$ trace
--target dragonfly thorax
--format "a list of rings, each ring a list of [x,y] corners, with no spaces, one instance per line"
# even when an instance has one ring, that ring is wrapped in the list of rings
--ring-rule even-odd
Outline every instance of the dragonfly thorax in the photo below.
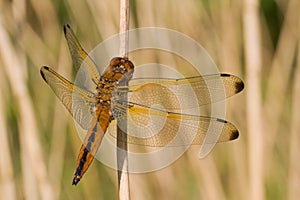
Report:
[[[111,60],[109,67],[102,75],[99,82],[97,86],[96,99],[96,107],[110,108],[111,104],[111,102],[112,94],[116,86],[117,85],[118,85],[120,80],[129,80],[131,77],[133,72],[134,66],[131,61],[130,61],[126,58],[116,57]]]
[[[95,96],[96,100],[96,107],[108,107],[109,109],[111,102],[111,98],[114,87],[115,84],[99,84],[97,88],[97,91]]]

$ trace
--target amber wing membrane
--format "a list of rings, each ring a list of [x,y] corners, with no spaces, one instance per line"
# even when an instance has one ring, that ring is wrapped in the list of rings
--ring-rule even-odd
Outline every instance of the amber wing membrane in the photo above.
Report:
[[[221,119],[190,114],[184,112],[186,111],[223,100],[243,90],[244,86],[242,80],[235,76],[227,74],[216,74],[214,75],[200,76],[181,79],[161,79],[156,78],[148,79],[133,79],[128,87],[124,86],[117,87],[115,91],[113,112],[115,117],[121,119],[127,112],[127,137],[128,143],[150,146],[177,146],[193,144],[202,144],[206,135],[210,134],[206,142],[215,143],[217,137],[217,142],[224,142],[238,138],[238,131],[232,123]],[[109,133],[116,138],[114,127],[110,127]],[[128,90],[128,99],[124,99],[123,95]]]
[[[76,121],[82,128],[87,130],[89,128],[95,99],[94,98],[94,94],[90,92],[76,86],[72,83],[57,73],[49,67],[43,66],[40,71],[41,75],[45,81],[51,88]]]
[[[88,75],[96,85],[100,80],[100,76],[99,74],[95,63],[92,59],[85,51],[80,44],[71,28],[67,23],[64,27],[64,31],[65,37],[67,41],[69,49],[72,59],[74,68],[77,72],[79,69],[83,64],[87,66]]]
[[[216,134],[221,133],[215,136],[218,137],[217,142],[226,142],[238,138],[239,133],[235,126],[231,123],[222,119],[209,117],[189,115],[179,113],[169,112],[140,105],[132,104],[128,107],[127,121],[127,142],[131,144],[156,147],[169,146],[186,146],[192,144],[203,144],[204,139],[207,134]],[[115,126],[110,126],[108,131],[112,137],[116,138],[116,130]],[[215,143],[215,139],[211,135],[212,141],[205,141],[208,143]],[[117,106],[120,109],[126,109],[125,107]]]
[[[73,117],[74,119],[83,129],[88,130],[93,114],[92,114],[95,104],[94,94],[90,92],[75,85],[57,73],[49,67],[41,67],[41,74],[43,78],[55,93],[57,97],[61,100],[64,105]],[[64,27],[64,32],[72,59],[74,68],[76,72],[83,66],[87,71],[90,78],[95,85],[94,88],[101,78],[97,70],[96,64],[94,62],[85,51],[80,44],[70,26],[67,23]]]
[[[163,102],[168,102],[166,109],[173,112],[179,109],[186,108],[190,108],[203,106],[223,100],[236,94],[243,90],[244,84],[242,80],[234,75],[226,74],[215,74],[213,75],[198,76],[179,79],[153,78],[148,78],[132,79],[129,86],[124,86],[116,88],[114,97],[116,101],[122,101],[122,93],[128,91],[128,95],[131,102],[148,106],[152,105],[155,100],[156,103]],[[180,102],[184,101],[184,105],[179,106],[174,100],[174,95]],[[186,101],[191,98],[196,98],[197,103]]]

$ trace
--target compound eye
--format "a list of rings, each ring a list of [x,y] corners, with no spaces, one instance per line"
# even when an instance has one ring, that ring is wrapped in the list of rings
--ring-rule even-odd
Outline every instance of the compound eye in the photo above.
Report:
[[[123,59],[119,57],[115,57],[113,58],[112,58],[110,62],[119,62]]]
[[[114,57],[116,58],[112,58],[110,62],[110,67],[114,67],[120,64],[122,58],[118,57]]]

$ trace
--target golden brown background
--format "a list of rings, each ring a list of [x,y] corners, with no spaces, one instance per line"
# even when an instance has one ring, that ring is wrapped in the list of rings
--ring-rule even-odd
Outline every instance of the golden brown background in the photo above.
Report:
[[[156,172],[130,176],[131,199],[228,199],[232,200],[249,199],[254,200],[273,199],[297,199],[300,195],[300,72],[299,37],[300,39],[299,0],[242,0],[184,0],[133,0],[131,4],[131,28],[154,26],[169,28],[185,33],[204,46],[219,67],[220,71],[239,75],[245,82],[245,90],[240,94],[228,100],[227,119],[237,125],[240,131],[240,138],[236,141],[217,145],[211,154],[201,161],[197,158],[199,147],[193,147],[172,165]],[[72,69],[71,60],[63,33],[63,24],[70,23],[87,51],[91,50],[100,42],[119,31],[119,2],[110,0],[41,0],[1,0],[0,5],[0,169],[0,199],[117,199],[117,179],[115,171],[95,161],[77,187],[71,185],[77,155],[81,142],[77,134],[71,117],[40,76],[39,70],[42,65],[50,66],[71,80]]]

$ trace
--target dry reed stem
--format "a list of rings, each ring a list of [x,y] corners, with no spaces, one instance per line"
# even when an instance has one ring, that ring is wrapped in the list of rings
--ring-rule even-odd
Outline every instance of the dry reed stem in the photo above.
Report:
[[[65,130],[66,128],[68,113],[65,112],[65,110],[59,101],[55,101],[55,107],[53,116],[55,116],[53,124],[53,128],[51,142],[51,149],[50,149],[48,165],[50,179],[53,186],[54,199],[59,199],[61,193],[62,185],[62,177],[65,159],[65,155],[66,143],[65,145],[67,135],[66,132],[61,132],[61,130]],[[69,57],[69,53],[67,50],[65,42],[62,41],[60,47],[58,65],[62,70],[58,70],[64,74],[71,74],[71,68],[66,66],[72,66],[64,59]]]
[[[124,151],[117,151],[118,178],[118,186],[119,198],[121,200],[129,200],[130,198],[129,180],[128,167],[128,151],[126,131],[127,127],[122,129],[119,128],[119,121],[117,125],[118,126],[117,131],[117,147],[122,150]],[[129,45],[128,41],[129,37],[128,33],[129,27],[129,9],[130,3],[129,5],[129,0],[120,0],[120,34],[119,41],[120,39],[119,55],[122,57],[128,57],[128,45]]]
[[[295,72],[295,81],[293,90],[292,95],[293,93],[292,108],[292,116],[291,131],[289,154],[289,167],[288,171],[289,175],[288,182],[288,199],[293,200],[299,199],[300,193],[299,187],[300,183],[300,160],[298,159],[300,148],[300,134],[299,136],[300,129],[300,125],[299,121],[300,117],[300,103],[299,105],[300,99],[300,50],[299,52],[300,46],[300,39],[298,36],[298,47],[297,64]],[[298,22],[298,34],[300,34],[300,25]]]
[[[300,1],[296,0],[285,1],[281,0],[275,2],[284,16],[284,20],[282,25],[275,55],[271,45],[264,46],[265,50],[263,59],[266,64],[272,63],[272,67],[262,71],[263,80],[266,76],[269,83],[265,90],[263,114],[264,118],[264,134],[256,140],[268,140],[265,149],[265,157],[263,169],[271,171],[271,177],[263,177],[268,189],[266,198],[275,193],[285,197],[289,191],[289,199],[295,199],[299,196],[297,188],[299,179],[297,174],[297,135],[295,134],[298,108],[293,106],[293,116],[282,116],[287,88],[291,87],[289,83],[297,41],[295,31],[296,23],[299,19],[298,10]],[[10,34],[16,25],[23,27],[21,37],[16,40],[12,33],[11,38],[10,45],[13,46],[21,41],[30,66],[26,70],[26,74],[31,78],[38,75],[38,68],[45,63],[55,67],[59,66],[56,62],[58,56],[59,44],[66,45],[64,38],[57,40],[61,35],[61,23],[71,23],[80,30],[81,38],[92,37],[84,41],[93,41],[96,26],[99,35],[104,39],[118,32],[118,1],[95,1],[63,1],[58,4],[49,0],[41,1],[32,0],[28,1],[15,1],[12,3],[7,1],[0,1],[0,13],[5,19],[4,26]],[[150,2],[136,1],[137,19],[132,20],[142,26],[157,26],[171,28],[185,33],[200,42],[210,53],[215,61],[221,59],[221,67],[225,63],[227,72],[235,73],[233,68],[227,68],[238,64],[235,59],[242,63],[242,51],[236,52],[235,46],[243,47],[235,41],[229,41],[231,37],[235,39],[232,34],[236,34],[239,40],[241,36],[241,20],[233,13],[242,13],[240,7],[234,6],[243,3],[224,1],[220,5],[219,1],[206,3],[199,1],[188,1],[184,3],[177,1],[162,1],[154,0]],[[162,179],[157,174],[139,175],[131,175],[131,198],[140,199],[145,197],[158,198],[165,191],[183,195],[195,195],[191,197],[207,196],[212,186],[202,187],[202,184],[208,184],[211,180],[205,181],[202,173],[210,173],[208,167],[194,164],[199,161],[191,153],[191,158],[184,167],[187,173],[182,174],[182,168],[175,164],[169,167]],[[230,164],[223,168],[224,161],[213,162],[217,168],[218,181],[224,189],[224,194],[229,199],[244,199],[249,196],[248,177],[246,164],[247,152],[245,141],[246,134],[253,137],[252,133],[247,133],[244,128],[246,125],[243,119],[246,113],[243,104],[243,97],[248,88],[244,92],[229,101],[241,101],[237,104],[234,104],[233,115],[229,114],[228,119],[233,120],[242,134],[238,142],[219,145],[214,151],[214,155],[227,157],[225,162],[233,163],[234,167]],[[105,171],[101,171],[101,178],[96,182],[97,177],[94,173],[96,166],[89,174],[93,174],[93,180],[87,175],[77,191],[70,187],[68,177],[73,171],[74,160],[70,159],[64,163],[63,174],[53,169],[48,169],[52,176],[56,176],[52,184],[55,193],[57,187],[61,187],[60,197],[69,199],[96,198],[103,197],[107,199],[107,195],[115,194],[114,189],[98,186],[104,186],[109,183],[117,184],[112,177],[110,181],[103,180],[102,176],[105,176]],[[22,166],[22,173],[14,171],[13,181],[16,186],[17,198],[38,199],[40,192],[35,174],[28,157],[24,156],[23,160],[26,165]],[[32,79],[26,81],[28,90],[32,89],[32,85],[43,84],[45,91],[35,90],[42,88],[34,86],[33,96],[30,97],[32,103],[41,99],[46,101],[39,102],[36,112],[43,107],[42,103],[49,104],[48,95],[53,95],[43,83]],[[265,13],[262,8],[260,18],[266,21],[262,26],[265,41],[271,41],[267,32],[273,30],[266,26],[269,19],[264,19]],[[47,163],[49,168],[55,153],[56,136],[52,136],[49,159]],[[160,186],[173,180],[169,175],[171,172],[176,174],[176,183],[172,184],[167,191]],[[285,143],[279,142],[286,133],[289,137],[290,129],[283,120],[289,120],[291,118],[292,122],[291,138],[283,138]],[[52,117],[46,109],[36,119],[38,123],[40,117],[52,121]],[[70,134],[71,145],[79,145],[78,135]],[[25,5],[30,12],[25,18],[18,10]],[[234,146],[234,152],[228,151],[220,153],[218,149],[223,147],[227,149],[226,145]],[[286,153],[290,149],[289,162],[279,162]],[[12,157],[13,164],[17,163],[12,170],[18,170],[18,157]],[[232,14],[236,17],[228,27],[226,24]],[[227,3],[226,8],[228,12],[220,13],[220,7]],[[188,181],[193,187],[185,187],[181,180]],[[58,128],[53,127],[61,134],[65,133],[64,127]],[[4,69],[2,57],[6,55],[1,53],[0,58],[1,63],[0,70]],[[1,183],[8,182],[7,176],[1,176]],[[21,145],[20,152],[25,155],[29,155]],[[298,84],[298,70],[293,83]],[[43,153],[48,153],[47,145],[42,149]],[[191,11],[187,4],[191,5],[195,10]],[[279,130],[285,130],[283,134],[277,134]],[[1,152],[5,151],[5,147],[1,145]],[[282,178],[288,171],[290,176]],[[60,179],[62,184],[54,186]],[[19,144],[15,141],[11,141],[14,146]],[[281,185],[283,180],[289,183]],[[293,96],[295,105],[297,97]],[[77,146],[74,152],[74,157],[77,152]],[[11,62],[9,66],[13,66],[15,62]],[[62,72],[65,76],[71,74]],[[4,116],[8,121],[10,116]],[[72,132],[76,130],[71,126]],[[109,173],[110,178],[114,173]],[[65,147],[68,154],[68,146]],[[196,165],[194,171],[192,165]],[[69,54],[65,57],[69,59]],[[62,176],[67,180],[62,180]],[[194,176],[191,180],[189,176]],[[164,197],[169,195],[164,193]],[[12,8],[13,3],[16,7]],[[269,53],[266,57],[265,52]],[[97,188],[96,192],[93,188]]]
[[[58,22],[57,12],[55,8],[55,6],[51,0],[38,1],[34,0],[30,0],[32,6],[37,16],[37,18],[36,18],[39,22],[41,26],[41,30],[44,37],[44,42],[53,50],[57,50],[57,39],[61,33],[59,28],[61,27]]]
[[[29,199],[34,199],[38,194],[34,189],[38,187],[42,200],[52,199],[52,189],[48,177],[46,168],[42,154],[42,149],[37,135],[37,128],[33,111],[33,108],[30,100],[29,93],[26,87],[25,69],[21,67],[25,67],[24,56],[14,49],[9,42],[9,38],[1,23],[0,26],[0,51],[3,56],[3,60],[5,71],[7,75],[20,113],[19,118],[19,126],[20,140],[22,152],[21,153],[23,170],[24,179],[25,197]],[[37,178],[37,186],[34,182],[33,178]]]
[[[203,186],[205,190],[205,198],[203,199],[212,199],[225,200],[226,198],[223,187],[221,183],[220,174],[219,174],[215,163],[212,157],[208,156],[203,160],[201,161],[195,170],[201,168],[200,172],[204,183]]]
[[[35,177],[30,175],[31,172],[30,167],[27,166],[31,163],[30,162],[26,164],[26,159],[24,156],[27,154],[22,152],[27,149],[25,148],[24,147],[22,140],[20,144],[21,145],[20,150],[21,148],[21,162],[22,168],[23,182],[23,186],[22,191],[25,198],[28,198],[37,199],[36,188],[36,184],[34,179]],[[4,24],[0,23],[0,41],[1,39],[0,46],[0,55],[2,56],[3,64],[4,66],[8,65],[8,67],[16,66],[14,65],[16,64],[20,64],[14,62],[14,55],[13,57],[14,52],[12,52],[12,47],[9,43],[8,36],[4,29],[3,25]],[[4,22],[2,21],[3,19],[1,15],[0,14],[0,22]],[[2,68],[4,73],[5,73],[5,68]],[[20,134],[21,139],[23,138]]]
[[[129,37],[129,31],[128,33],[129,27],[129,22],[130,18],[129,17],[130,11],[130,7],[129,0],[120,0],[120,39],[120,48],[119,55],[123,57],[128,57],[128,49],[129,45],[128,41]]]
[[[248,184],[245,180],[247,180],[247,160],[245,146],[246,130],[241,122],[244,117],[245,119],[244,109],[245,111],[244,104],[245,91],[235,97],[226,100],[226,118],[234,123],[237,127],[240,133],[239,139],[225,145],[229,150],[228,154],[231,156],[227,159],[230,161],[230,172],[227,177],[230,177],[230,185],[235,185],[230,188],[230,194],[226,197],[229,199],[247,199],[247,192],[249,191]],[[221,67],[220,72],[228,72],[241,77],[242,66],[243,64],[240,58],[241,58],[243,53],[242,46],[242,35],[240,27],[236,25],[241,23],[242,9],[242,1],[231,2],[227,1],[222,1],[221,20],[219,33],[221,42],[220,55],[220,64],[216,66]],[[237,190],[241,192],[236,193]]]
[[[247,96],[247,120],[248,128],[247,126],[249,136],[248,140],[249,146],[249,164],[250,190],[249,199],[262,200],[264,199],[264,184],[263,165],[264,153],[263,149],[264,141],[263,137],[262,112],[261,92],[260,88],[261,72],[261,31],[260,29],[258,0],[245,0],[244,5],[244,14],[243,18],[244,28],[245,54],[246,60],[247,84],[246,88]],[[259,140],[254,139],[259,137]]]
[[[0,198],[3,199],[15,200],[16,198],[16,188],[14,180],[14,175],[12,161],[12,155],[10,151],[8,135],[9,134],[7,130],[5,117],[4,104],[4,97],[5,92],[8,92],[3,87],[7,85],[3,83],[4,76],[2,76],[3,71],[1,69],[0,71],[0,94],[4,95],[0,98],[0,139],[1,143],[0,160],[0,169],[1,185],[0,183],[1,193],[0,191],[1,196]]]
[[[89,8],[94,19],[100,19],[101,23],[96,23],[95,26],[96,26],[98,31],[101,35],[104,40],[117,32],[119,28],[118,20],[120,20],[118,15],[116,13],[120,12],[119,11],[119,5],[117,5],[117,1],[87,1]]]
[[[275,143],[278,138],[276,134],[279,129],[281,118],[281,112],[283,108],[286,97],[286,89],[289,83],[289,77],[293,67],[294,57],[297,45],[297,30],[295,25],[299,17],[298,14],[299,5],[300,1],[296,0],[289,0],[282,28],[278,42],[276,51],[273,58],[271,71],[268,79],[268,83],[265,106],[266,119],[269,126],[266,126],[267,138],[266,155],[266,159],[270,159],[271,159]],[[267,161],[271,163],[270,160]]]

